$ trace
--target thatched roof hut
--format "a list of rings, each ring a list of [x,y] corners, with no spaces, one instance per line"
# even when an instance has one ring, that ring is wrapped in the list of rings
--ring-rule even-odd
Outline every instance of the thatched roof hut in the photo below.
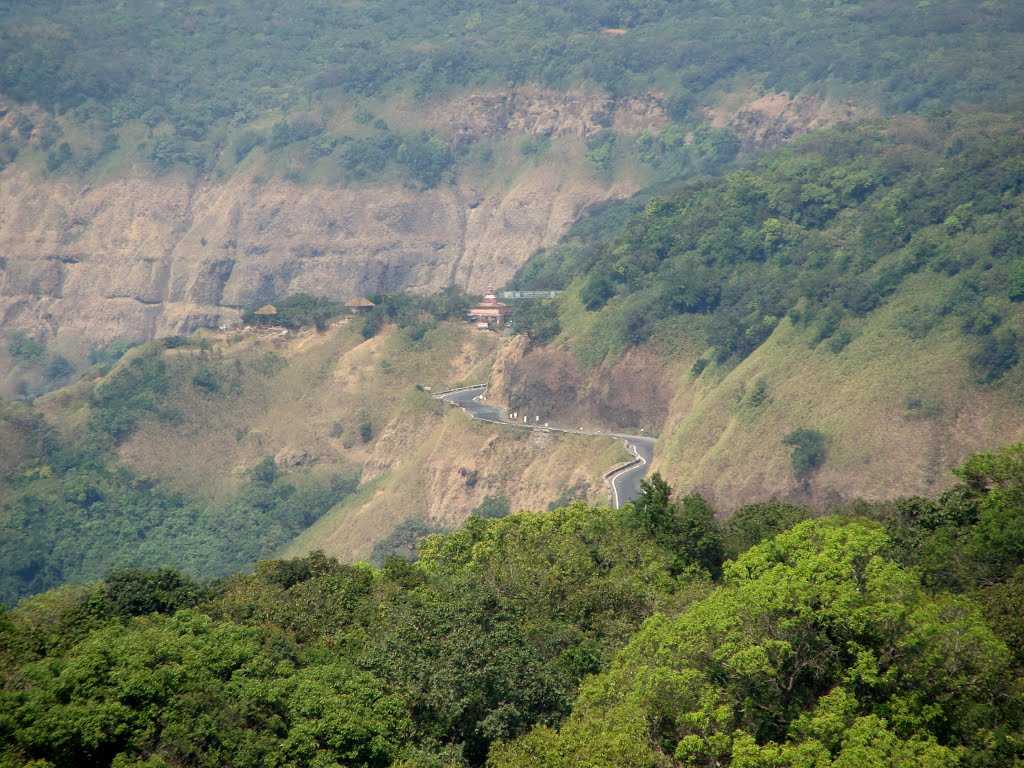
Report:
[[[376,304],[364,297],[358,297],[350,300],[346,302],[345,307],[349,312],[354,313],[366,312],[374,308]]]

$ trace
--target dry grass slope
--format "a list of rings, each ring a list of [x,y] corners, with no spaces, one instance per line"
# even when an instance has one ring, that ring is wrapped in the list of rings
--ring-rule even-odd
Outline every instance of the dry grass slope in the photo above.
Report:
[[[171,386],[162,406],[180,414],[175,421],[147,418],[120,448],[120,459],[142,476],[155,478],[191,496],[223,503],[241,486],[247,470],[269,455],[296,480],[358,470],[365,485],[288,548],[292,554],[320,548],[347,560],[368,557],[375,543],[408,517],[423,518],[438,526],[458,526],[486,496],[507,496],[513,509],[542,508],[568,488],[582,489],[592,502],[608,501],[600,475],[626,455],[623,446],[612,440],[533,434],[476,422],[435,400],[427,390],[487,380],[500,338],[459,323],[441,323],[417,342],[394,327],[369,340],[362,339],[359,322],[340,321],[324,334],[307,331],[282,337],[278,331],[200,334],[201,344],[163,351]],[[68,435],[88,419],[87,384],[43,398],[43,409]],[[196,383],[205,371],[216,384],[215,392]]]
[[[885,307],[870,316],[849,345],[837,355],[828,349],[827,342],[813,349],[808,344],[808,333],[785,321],[763,345],[737,367],[719,372],[710,366],[695,382],[688,376],[681,380],[658,446],[655,467],[679,487],[700,489],[725,509],[766,497],[801,497],[817,503],[843,498],[879,499],[911,494],[932,494],[952,483],[951,469],[971,453],[1024,438],[1024,376],[1019,365],[996,387],[979,387],[967,367],[968,342],[951,317],[921,340],[913,340],[899,324],[902,312],[934,291],[943,277],[918,274]],[[806,488],[794,478],[783,436],[798,428],[814,428],[826,435],[828,459]],[[752,394],[762,380],[767,394],[759,406]]]

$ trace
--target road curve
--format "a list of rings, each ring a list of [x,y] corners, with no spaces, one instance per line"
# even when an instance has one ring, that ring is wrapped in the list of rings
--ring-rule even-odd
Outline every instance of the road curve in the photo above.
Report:
[[[639,495],[641,482],[646,475],[653,457],[654,446],[656,442],[654,438],[632,435],[613,435],[624,439],[627,449],[635,456],[635,460],[619,468],[614,469],[605,476],[611,487],[613,504],[616,509],[620,508],[622,504],[633,500]]]
[[[474,385],[433,394],[435,398],[462,409],[473,419],[513,427],[570,434],[619,438],[623,440],[627,449],[635,457],[632,461],[611,470],[604,476],[610,487],[614,508],[619,508],[639,495],[641,481],[645,477],[652,459],[656,439],[652,437],[611,432],[600,432],[568,429],[559,427],[525,423],[510,420],[504,410],[486,403],[483,397],[486,391],[486,385]]]

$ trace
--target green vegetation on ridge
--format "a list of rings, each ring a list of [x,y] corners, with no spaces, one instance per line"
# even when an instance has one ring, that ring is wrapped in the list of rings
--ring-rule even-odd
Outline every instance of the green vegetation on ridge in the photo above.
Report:
[[[9,605],[24,597],[65,583],[97,579],[115,566],[172,567],[207,578],[231,573],[275,552],[355,489],[358,478],[340,475],[326,482],[308,481],[299,486],[281,475],[271,457],[252,468],[238,495],[224,505],[193,499],[130,472],[104,450],[102,440],[74,445],[62,439],[38,415],[17,407],[5,407],[0,418],[19,427],[34,449],[17,474],[5,481],[0,506],[0,603]]]
[[[577,227],[565,242],[532,258],[512,281],[516,287],[563,287],[575,282],[588,317],[585,331],[571,340],[580,358],[591,364],[646,341],[673,318],[685,317],[691,334],[705,342],[718,362],[742,360],[761,344],[786,316],[807,331],[809,343],[839,353],[855,337],[864,317],[885,303],[909,275],[925,271],[943,276],[943,287],[920,301],[901,321],[910,338],[923,338],[947,318],[953,318],[975,347],[969,359],[979,383],[992,383],[1019,361],[1019,282],[1024,256],[1024,142],[1013,118],[961,112],[932,120],[900,119],[816,132],[746,168],[720,178],[694,182],[674,194],[649,199],[642,211],[613,227]]]
[[[22,597],[66,583],[96,579],[115,566],[174,567],[203,578],[234,572],[274,553],[355,489],[359,479],[350,473],[295,479],[280,472],[271,456],[250,467],[234,492],[219,501],[184,492],[130,470],[118,457],[115,450],[148,421],[173,425],[187,416],[171,398],[172,391],[189,388],[199,397],[215,401],[239,395],[246,381],[265,379],[268,370],[262,357],[229,367],[207,357],[205,349],[177,336],[136,349],[106,374],[79,387],[82,395],[67,395],[86,415],[84,424],[63,436],[33,406],[0,403],[0,425],[18,437],[22,450],[15,453],[0,482],[0,603],[10,605]]]

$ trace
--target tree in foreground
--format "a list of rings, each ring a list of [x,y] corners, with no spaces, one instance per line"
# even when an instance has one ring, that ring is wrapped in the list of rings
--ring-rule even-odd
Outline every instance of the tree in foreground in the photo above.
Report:
[[[495,747],[489,764],[494,768],[591,766],[613,768],[685,766],[856,768],[878,766],[952,768],[968,753],[974,765],[1008,765],[1021,734],[1021,695],[1013,679],[1009,648],[987,626],[977,605],[964,598],[924,592],[916,575],[887,557],[891,545],[883,529],[875,524],[829,518],[805,522],[757,546],[725,566],[722,587],[675,618],[655,614],[617,657],[609,671],[587,682],[569,719],[558,731],[541,725],[524,738]]]

